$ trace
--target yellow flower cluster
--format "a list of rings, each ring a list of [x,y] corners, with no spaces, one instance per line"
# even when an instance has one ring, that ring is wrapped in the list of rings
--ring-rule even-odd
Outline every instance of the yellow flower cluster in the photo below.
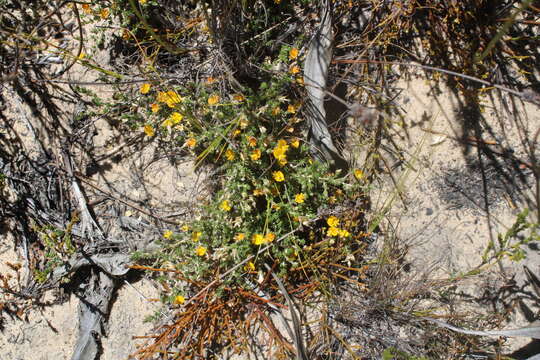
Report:
[[[299,54],[299,50],[296,48],[291,48],[289,52],[289,59],[292,60],[296,59],[297,58]]]
[[[241,241],[245,239],[245,234],[243,233],[239,233],[235,235],[234,240],[237,241]]]
[[[186,140],[185,145],[190,148],[194,148],[195,147],[197,142],[195,138],[190,138]]]
[[[82,8],[85,13],[88,14],[92,14],[93,12],[89,4],[87,3],[83,4],[82,3]]]
[[[173,108],[179,103],[183,100],[182,99],[175,91],[169,90],[171,91],[163,92],[158,92],[157,99],[157,101],[162,103],[166,103],[168,107]]]
[[[295,65],[290,68],[290,73],[294,75],[299,73],[301,70],[299,66]]]
[[[160,105],[156,103],[151,104],[150,106],[152,113],[155,113],[159,111],[160,109]]]
[[[231,210],[231,207],[228,200],[223,200],[221,204],[220,203],[220,207],[222,210],[227,212]]]
[[[225,158],[226,156],[227,160],[231,161],[235,159],[235,155],[233,151],[231,149],[227,149],[225,153]]]
[[[110,11],[108,8],[104,8],[100,10],[100,17],[103,19],[107,19],[109,17]]]
[[[153,137],[155,135],[155,131],[153,127],[150,125],[145,125],[143,129],[143,130],[148,137]]]
[[[255,269],[255,264],[253,262],[249,261],[244,267],[244,270],[247,272],[254,271]]]
[[[330,226],[327,231],[327,235],[333,237],[338,236],[341,238],[345,238],[350,236],[350,234],[347,230],[338,228],[340,221],[337,217],[333,216],[330,216],[327,220],[327,224]]]
[[[180,123],[183,118],[183,115],[177,112],[173,112],[167,119],[163,121],[162,125],[165,127],[172,126],[177,124]]]
[[[147,94],[149,91],[151,87],[151,84],[147,83],[145,83],[141,85],[140,89],[140,93],[143,94]]]
[[[192,234],[192,241],[194,242],[198,242],[202,234],[202,232],[194,231]]]
[[[263,245],[271,242],[275,240],[275,234],[271,233],[267,233],[266,235],[258,234],[254,234],[252,237],[252,243],[255,245]]]
[[[280,171],[276,171],[272,173],[273,177],[276,182],[283,182],[285,179],[284,174]]]
[[[198,245],[195,251],[197,255],[202,257],[203,256],[207,253],[207,249],[203,246]]]
[[[272,152],[274,156],[278,161],[278,163],[282,166],[284,166],[287,162],[286,153],[289,147],[289,146],[285,140],[281,139],[280,139],[275,147]]]
[[[219,95],[215,94],[212,94],[208,99],[208,103],[210,106],[217,105],[215,104],[219,103],[220,99]]]
[[[261,155],[261,150],[257,149],[256,149],[250,154],[250,158],[254,161],[256,161],[260,159]]]
[[[356,179],[360,180],[364,177],[364,173],[359,169],[355,169],[354,171],[354,175]]]

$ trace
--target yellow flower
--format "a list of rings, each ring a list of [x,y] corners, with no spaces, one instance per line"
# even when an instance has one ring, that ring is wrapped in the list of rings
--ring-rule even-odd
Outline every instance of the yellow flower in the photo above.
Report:
[[[275,148],[273,151],[273,153],[274,157],[278,160],[286,159],[286,150],[283,148]]]
[[[295,65],[291,67],[290,72],[290,73],[294,75],[294,74],[298,74],[301,71],[299,66]]]
[[[281,110],[279,106],[276,106],[272,111],[272,115],[277,116],[280,112]]]
[[[145,83],[141,85],[140,89],[140,93],[143,94],[147,94],[149,91],[151,87],[151,84],[147,83]]]
[[[283,182],[285,179],[284,174],[280,171],[277,171],[273,172],[273,177],[276,182]]]
[[[234,94],[233,96],[233,100],[239,102],[241,102],[245,100],[245,97],[241,94]]]
[[[285,140],[281,139],[279,141],[278,139],[277,147],[284,148],[285,148],[286,151],[288,148],[287,142]]]
[[[339,225],[340,221],[337,217],[333,216],[330,216],[327,220],[327,224],[331,227],[337,227]]]
[[[185,145],[190,148],[191,148],[195,147],[196,143],[197,143],[195,138],[190,138],[186,140]]]
[[[198,242],[202,234],[202,232],[201,232],[196,231],[192,233],[192,241],[194,242]]]
[[[166,103],[170,108],[174,108],[174,107],[183,100],[181,98],[175,91],[172,90],[165,92],[158,92],[157,99],[158,102]]]
[[[347,230],[343,229],[342,229],[340,230],[339,231],[339,237],[344,238],[349,237],[350,235],[350,234]]]
[[[207,249],[203,246],[201,246],[199,245],[195,250],[195,251],[197,255],[202,257],[203,256],[207,253]]]
[[[143,131],[144,129],[145,134],[149,137],[151,137],[155,135],[155,131],[153,127],[150,125],[145,125]]]
[[[233,137],[235,137],[241,133],[241,130],[239,129],[237,129],[233,131],[232,136]]]
[[[298,138],[294,138],[291,142],[290,144],[295,148],[298,148],[300,146],[300,142]]]
[[[185,301],[185,300],[184,296],[179,295],[177,296],[176,296],[174,300],[174,304],[179,305],[183,304]]]
[[[281,2],[281,0],[274,0],[275,4],[280,4]]]
[[[298,57],[299,51],[297,48],[291,48],[289,52],[289,59],[292,60],[296,59]]]
[[[122,38],[125,40],[129,40],[130,36],[130,32],[126,29],[124,29],[122,33]]]
[[[160,105],[156,103],[151,104],[150,106],[152,113],[155,113],[159,111],[160,109]]]
[[[167,99],[167,94],[168,93],[164,92],[159,91],[157,95],[157,100],[158,102],[165,103]]]
[[[169,117],[173,124],[178,124],[183,119],[183,115],[177,112],[173,112]]]
[[[230,161],[234,160],[235,156],[234,152],[232,150],[228,149],[225,153],[225,157]]]
[[[211,76],[206,79],[206,83],[209,84],[209,85],[214,83],[215,81],[216,83],[216,78],[215,78]]]
[[[283,167],[284,166],[287,164],[287,160],[286,157],[283,157],[278,160],[278,164]]]
[[[189,226],[186,224],[184,224],[180,229],[185,232],[189,231]]]
[[[290,104],[289,103],[287,110],[287,112],[295,114],[293,113],[296,113],[296,107],[294,105]]]
[[[305,195],[304,193],[300,193],[295,195],[295,202],[300,204],[303,203],[304,203],[305,199]]]
[[[167,94],[167,98],[166,102],[168,106],[168,107],[173,108],[179,103],[183,100],[182,99],[175,91],[169,91],[165,94]]]
[[[261,245],[265,243],[265,239],[263,235],[259,234],[254,234],[252,237],[252,243],[255,245]]]
[[[170,116],[169,118],[165,119],[162,123],[162,126],[165,127],[171,126],[173,125],[173,121]]]
[[[249,271],[253,271],[255,270],[255,266],[253,262],[249,261],[244,267],[244,271],[249,272]]]
[[[273,154],[276,159],[279,160],[286,159],[286,153],[289,147],[286,142],[285,140],[279,140],[277,145],[276,146],[273,150]]]
[[[266,243],[267,243],[271,242],[275,240],[275,234],[271,233],[267,233],[264,238],[265,242]]]
[[[231,210],[231,207],[228,200],[223,200],[220,205],[220,207],[222,210],[227,212]]]
[[[254,161],[256,161],[260,159],[261,155],[261,151],[259,149],[255,149],[250,155],[251,159]]]
[[[251,147],[255,147],[257,144],[257,139],[255,137],[251,136],[250,136],[247,138],[249,146]]]
[[[171,230],[168,230],[164,232],[163,237],[166,239],[170,239],[172,237],[173,233]]]
[[[253,191],[253,195],[256,196],[260,196],[264,195],[264,191],[260,189],[254,189]]]
[[[92,10],[89,4],[85,3],[87,4],[82,4],[82,8],[85,13],[88,14],[92,14]]]
[[[105,19],[109,17],[110,12],[108,8],[104,8],[102,9],[101,9],[100,13],[100,17],[103,19]]]
[[[245,234],[243,233],[239,233],[235,235],[234,240],[237,241],[241,241],[245,239]]]
[[[208,99],[208,104],[212,106],[213,105],[217,104],[220,100],[220,97],[216,94],[212,94]]]
[[[146,0],[139,0],[139,3],[144,4],[148,1]]]
[[[327,235],[330,236],[338,236],[340,233],[340,229],[339,229],[335,227],[330,227],[327,231]]]
[[[354,175],[356,179],[361,180],[364,176],[363,171],[359,169],[355,169],[354,171]]]
[[[296,80],[297,83],[302,86],[304,85],[304,81],[303,77],[297,77]]]

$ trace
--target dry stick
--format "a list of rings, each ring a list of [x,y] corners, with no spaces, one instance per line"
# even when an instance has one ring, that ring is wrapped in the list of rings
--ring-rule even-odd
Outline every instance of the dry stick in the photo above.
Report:
[[[272,276],[278,285],[279,288],[286,300],[289,307],[289,311],[291,315],[294,329],[294,335],[293,339],[296,347],[297,352],[296,356],[297,360],[309,360],[303,339],[300,319],[299,318],[295,306],[290,297],[285,287],[279,278],[266,263],[265,265],[266,269],[270,272]]]
[[[524,98],[524,94],[521,92],[507,88],[503,86],[486,81],[475,77],[444,69],[421,64],[409,63],[401,62],[383,61],[363,59],[353,60],[355,59],[337,59],[332,62],[337,63],[353,64],[356,63],[370,63],[386,65],[410,66],[417,67],[427,70],[440,72],[459,77],[486,85],[510,93],[519,97]]]

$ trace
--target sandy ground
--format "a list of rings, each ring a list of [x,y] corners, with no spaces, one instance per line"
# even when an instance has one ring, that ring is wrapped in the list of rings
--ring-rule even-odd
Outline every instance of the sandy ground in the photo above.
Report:
[[[423,79],[397,84],[403,91],[398,101],[404,111],[406,128],[397,124],[392,127],[394,141],[403,149],[406,164],[392,174],[400,185],[401,195],[397,196],[393,182],[385,175],[373,193],[374,210],[383,211],[393,198],[393,206],[385,223],[387,229],[393,229],[399,240],[411,245],[404,268],[411,273],[426,273],[430,279],[446,279],[466,272],[481,264],[483,254],[490,240],[497,241],[497,236],[504,233],[514,224],[517,214],[527,207],[531,209],[530,220],[534,221],[538,207],[534,200],[532,191],[534,180],[530,170],[517,163],[496,155],[491,158],[478,154],[474,141],[461,141],[477,135],[467,130],[473,120],[468,117],[459,98],[445,88],[438,94]],[[529,291],[522,266],[526,265],[534,272],[539,271],[540,253],[534,245],[523,247],[528,256],[524,261],[517,263],[506,259],[491,267],[473,280],[461,283],[456,291],[464,299],[476,299],[464,311],[479,313],[493,310],[485,299],[491,295],[495,304],[509,306],[514,301],[522,301],[534,311],[538,311],[538,304],[527,300],[522,290]],[[504,104],[485,99],[479,121],[483,140],[488,143],[487,148],[495,153],[509,148],[517,158],[527,160],[519,129],[525,128],[529,134],[534,133],[540,123],[538,108],[532,104],[517,104],[518,111],[512,114],[504,112]],[[512,307],[509,323],[503,327],[510,328],[529,325],[530,321],[518,307]],[[510,339],[508,351],[516,350],[528,343],[530,339]],[[512,290],[496,293],[509,284],[513,284]],[[516,121],[524,121],[521,126]]]

